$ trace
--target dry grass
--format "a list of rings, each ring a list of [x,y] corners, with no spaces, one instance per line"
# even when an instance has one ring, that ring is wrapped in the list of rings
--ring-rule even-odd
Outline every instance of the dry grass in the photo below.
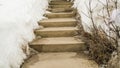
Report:
[[[96,29],[91,29],[91,35],[90,33],[86,33],[86,31],[83,35],[85,39],[85,41],[89,47],[88,48],[90,53],[89,53],[92,58],[99,64],[104,64],[108,62],[111,57],[112,52],[115,50],[115,47],[113,46],[114,42],[112,40],[108,39],[108,38],[102,30],[98,29],[94,30]]]

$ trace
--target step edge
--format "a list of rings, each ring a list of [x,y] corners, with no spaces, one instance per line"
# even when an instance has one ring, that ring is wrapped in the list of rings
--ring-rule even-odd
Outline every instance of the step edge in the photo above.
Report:
[[[62,29],[58,29],[57,31],[57,27],[56,30],[52,29],[51,30],[47,30],[48,29],[51,28],[51,27],[47,27],[47,29],[44,29],[46,28],[41,29],[37,29],[33,32],[43,32],[54,31],[54,32],[59,31],[79,31],[79,28],[75,28],[67,30],[69,29],[65,28],[67,29],[63,29],[61,28],[63,27],[59,27]],[[52,28],[55,28],[56,27],[52,27]]]
[[[43,44],[39,43],[37,44],[33,43],[29,43],[30,46],[57,46],[61,45],[59,46],[70,45],[84,45],[86,43],[84,42],[80,41],[82,42],[74,43],[68,43],[62,44],[64,43],[52,44],[48,44],[44,43],[46,44],[42,43]]]

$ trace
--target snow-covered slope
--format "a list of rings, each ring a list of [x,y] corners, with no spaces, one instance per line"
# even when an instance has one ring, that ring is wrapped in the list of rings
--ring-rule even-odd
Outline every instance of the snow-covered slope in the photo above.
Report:
[[[26,57],[27,54],[29,54],[28,47],[29,49],[28,45],[28,41],[29,42],[33,40],[35,36],[34,35],[33,30],[39,27],[37,23],[37,21],[41,20],[43,18],[43,14],[44,14],[46,7],[47,9],[48,1],[46,0],[0,0],[0,68],[19,68],[22,63]]]
[[[79,13],[81,16],[82,23],[85,30],[85,31],[90,32],[89,29],[89,27],[92,27],[92,23],[90,17],[89,19],[90,15],[90,12],[89,14],[90,5],[92,10],[93,12],[92,13],[93,17],[92,15],[95,25],[100,26],[107,31],[109,30],[105,23],[104,22],[105,19],[108,23],[109,22],[113,9],[114,11],[115,5],[113,1],[115,1],[115,0],[75,0],[74,5],[73,7],[77,8],[79,12]],[[108,2],[109,7],[108,6],[109,10],[109,15],[106,7],[107,5],[107,4]],[[117,0],[118,2],[118,9],[119,7],[120,0]],[[104,15],[104,20],[103,18]],[[105,1],[109,1],[107,2]],[[91,5],[90,3],[91,1]]]

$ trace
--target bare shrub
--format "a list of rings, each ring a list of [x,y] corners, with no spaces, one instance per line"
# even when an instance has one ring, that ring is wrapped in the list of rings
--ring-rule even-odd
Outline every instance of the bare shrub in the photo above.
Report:
[[[107,64],[107,63],[111,57],[112,52],[117,49],[114,47],[116,46],[112,46],[114,45],[114,40],[110,40],[108,37],[107,35],[106,37],[106,35],[102,29],[98,28],[96,28],[96,31],[93,27],[91,30],[91,33],[84,32],[83,36],[84,38],[84,40],[88,46],[89,52],[90,57],[95,60],[98,64]]]
[[[94,14],[94,9],[91,8],[91,0],[89,1],[89,5],[85,7],[87,7],[89,12],[89,16],[86,17],[89,17],[91,20],[92,26],[90,28],[90,33],[85,32],[84,31],[83,36],[86,38],[84,39],[87,44],[88,45],[89,45],[88,49],[89,47],[89,53],[92,58],[99,64],[108,64],[106,63],[110,60],[112,52],[115,50],[116,50],[116,46],[114,46],[116,43],[116,38],[110,37],[111,36],[107,35],[106,31],[102,28],[101,27],[99,28],[98,28],[95,23],[98,23],[94,21],[93,12]],[[104,14],[102,15],[103,19],[101,19],[101,20],[105,21],[100,23],[105,23],[108,28],[110,29],[109,25],[107,25],[108,22],[106,20]],[[110,17],[110,12],[108,6],[109,8],[109,4],[107,3],[108,4],[104,7],[106,8],[108,17]],[[108,0],[105,1],[107,2]]]

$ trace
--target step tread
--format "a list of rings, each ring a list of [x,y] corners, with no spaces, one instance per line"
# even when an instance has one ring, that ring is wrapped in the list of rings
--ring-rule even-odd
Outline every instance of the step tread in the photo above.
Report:
[[[73,12],[66,12],[54,13],[46,13],[43,15],[49,18],[71,18],[75,16],[75,12],[71,11]]]
[[[68,21],[72,22],[70,21],[76,22],[76,19],[74,18],[52,18],[54,19],[49,19],[41,20],[40,23],[44,23],[49,22],[47,23],[56,22],[70,22]]]
[[[53,5],[72,5],[73,3],[72,2],[62,1],[53,1],[48,4]]]
[[[55,4],[57,5],[50,5],[47,7],[56,8],[71,8],[73,6],[71,5],[59,5]]]
[[[81,44],[85,42],[81,42],[83,41],[77,38],[71,37],[54,37],[52,38],[43,38],[34,40],[32,43],[29,44],[34,45],[38,45],[42,44],[40,45],[44,44],[49,45],[49,44],[54,45],[59,44],[63,45],[61,44]]]
[[[60,1],[65,2],[69,2],[65,0],[51,0],[51,2],[62,2]]]
[[[73,12],[62,12],[58,13],[44,13],[50,15],[58,14],[62,15],[69,14],[73,14]]]
[[[49,28],[37,29],[35,30],[38,31],[68,31],[75,30],[75,31],[80,29],[76,28],[78,27],[47,27]]]
[[[88,60],[91,58],[87,57],[89,56],[82,53],[70,52],[60,52],[58,53],[40,53],[36,55],[33,56],[28,60],[27,61],[23,66],[23,68],[98,68],[98,64],[94,61],[92,60]]]
[[[50,19],[45,19],[38,22],[38,24],[43,26],[46,27],[75,27],[77,24],[77,20],[74,18],[54,18]]]
[[[62,4],[64,5],[60,4],[54,4],[52,5],[48,5],[51,6],[73,6],[68,4],[66,5]]]
[[[49,8],[46,10],[73,10],[73,8]]]
[[[55,0],[53,1],[53,0],[49,2],[68,2],[70,1],[60,0]]]

